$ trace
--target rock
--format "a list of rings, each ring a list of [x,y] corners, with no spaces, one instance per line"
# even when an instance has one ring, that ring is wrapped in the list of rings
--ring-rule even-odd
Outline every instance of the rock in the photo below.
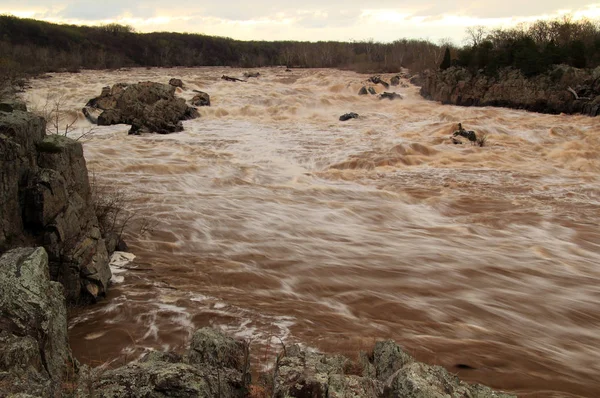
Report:
[[[67,336],[67,316],[62,287],[59,283],[50,281],[47,255],[44,248],[22,248],[10,250],[0,257],[0,324],[0,377],[3,393],[24,394],[49,397],[59,394],[61,382],[66,374],[68,364],[73,362]]]
[[[246,366],[247,352],[243,344],[213,329],[206,328],[195,331],[188,354],[183,357],[173,353],[151,352],[140,360],[120,368],[108,371],[96,370],[89,378],[88,386],[79,387],[77,396],[82,398],[90,396],[118,398],[123,397],[203,397],[241,398],[246,396],[249,373],[245,374]]]
[[[110,94],[104,89],[101,96],[88,101],[86,107],[96,108],[104,110],[97,119],[99,125],[125,124],[133,125],[129,134],[136,134],[142,132],[152,132],[164,134],[183,130],[182,120],[192,119],[199,116],[198,112],[192,107],[187,106],[184,99],[175,97],[175,86],[151,82],[143,82],[135,84],[116,84],[110,90]]]
[[[418,398],[449,397],[447,396],[458,397],[499,398],[509,398],[514,396],[511,395],[495,392],[488,388],[480,385],[470,385],[461,381],[455,376],[450,374],[443,368],[439,366],[429,366],[423,363],[413,362],[404,367],[390,377],[391,379],[386,386],[382,396],[386,398],[405,397]]]
[[[356,113],[352,112],[348,113],[347,113],[339,117],[339,120],[342,121],[346,121],[350,119],[357,118],[360,116]]]
[[[562,113],[581,113],[597,117],[600,103],[600,87],[597,87],[593,71],[559,65],[545,73],[529,78],[524,77],[519,70],[509,68],[500,70],[497,75],[491,76],[486,75],[481,72],[473,72],[463,68],[451,67],[444,71],[428,71],[424,73],[421,94],[425,98],[440,101],[445,104],[452,104],[466,106],[501,106],[538,112],[555,114]],[[576,97],[568,88],[576,87]]]
[[[390,81],[390,84],[393,86],[398,86],[400,83],[400,76],[396,75],[397,76],[392,77]]]
[[[245,78],[258,78],[260,75],[260,73],[258,72],[246,72],[243,74]]]
[[[81,143],[60,135],[46,136],[44,120],[27,112],[16,110],[10,113],[0,112],[0,157],[4,160],[0,166],[0,252],[25,243],[43,245],[49,257],[51,279],[62,283],[67,300],[74,302],[94,300],[105,294],[110,278],[110,271],[106,249],[92,204],[87,170]]]
[[[244,82],[244,80],[228,76],[224,75],[221,78],[222,80],[234,82]]]
[[[12,100],[2,100],[4,101],[0,101],[0,111],[10,113],[14,111],[15,110],[26,112],[27,108],[25,104],[21,102]]]
[[[392,92],[385,92],[381,94],[380,94],[379,98],[380,100],[385,99],[393,100],[396,99],[403,99],[402,95]]]
[[[375,89],[372,87],[368,87],[368,91],[371,95],[375,95],[377,94]]]
[[[452,397],[508,398],[512,396],[497,392],[480,385],[470,385],[449,374],[445,369],[417,362],[392,341],[377,343],[371,355],[362,355],[360,363],[355,363],[341,356],[333,356],[303,350],[297,345],[288,348],[278,360],[277,367],[274,371],[275,376],[273,396],[278,398],[289,397],[339,397],[374,398],[387,397],[441,398]]]
[[[386,82],[382,80],[380,76],[373,76],[369,78],[369,81],[373,83],[374,84],[379,84],[383,85],[386,89],[389,88],[389,84]]]
[[[172,77],[169,81],[169,85],[176,87],[183,88],[183,83],[181,79],[173,78]]]
[[[189,363],[200,366],[208,365],[209,366],[218,366],[230,368],[243,372],[244,360],[244,348],[243,344],[211,328],[202,328],[194,333],[187,358]]]
[[[401,347],[397,345],[394,341],[390,340],[376,343],[373,352],[373,362],[375,369],[375,375],[377,379],[383,382],[387,381],[390,376],[406,365],[414,361],[414,359],[403,351]]]
[[[194,90],[197,94],[192,98],[191,103],[194,106],[210,106],[210,98],[209,94],[206,93],[198,90]]]
[[[368,93],[367,88],[364,86],[359,90],[358,95],[367,95]]]

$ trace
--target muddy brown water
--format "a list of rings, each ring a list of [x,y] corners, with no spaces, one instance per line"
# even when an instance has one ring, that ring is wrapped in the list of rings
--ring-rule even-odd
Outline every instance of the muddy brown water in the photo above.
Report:
[[[296,342],[325,351],[347,353],[370,347],[376,339],[393,338],[420,360],[442,365],[465,379],[532,397],[600,397],[600,120],[582,116],[544,115],[499,108],[460,108],[422,100],[416,87],[396,88],[406,99],[391,101],[356,94],[368,76],[334,70],[260,69],[261,76],[242,84],[220,80],[222,74],[241,77],[244,70],[217,68],[145,69],[53,75],[51,79],[35,80],[26,95],[31,107],[41,107],[48,93],[61,96],[72,115],[104,86],[119,82],[158,81],[181,78],[187,86],[177,94],[189,100],[195,88],[211,94],[211,108],[200,108],[201,118],[185,122],[185,132],[168,135],[127,136],[128,125],[102,127],[83,139],[88,166],[98,184],[105,184],[127,194],[126,210],[137,216],[126,231],[130,247],[137,257],[111,290],[108,299],[94,306],[71,311],[70,336],[75,355],[83,363],[115,365],[135,359],[150,349],[183,349],[195,328],[210,325],[252,341],[257,362],[265,367],[282,345]],[[453,145],[448,138],[458,123],[487,136],[487,146]],[[361,118],[339,123],[338,116],[353,110]],[[141,220],[153,228],[143,231]],[[77,126],[87,128],[85,119]]]

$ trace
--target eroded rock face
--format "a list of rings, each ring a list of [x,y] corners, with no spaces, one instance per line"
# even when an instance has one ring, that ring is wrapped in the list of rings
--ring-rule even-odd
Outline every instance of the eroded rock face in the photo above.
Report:
[[[34,396],[51,397],[58,393],[67,368],[72,361],[71,352],[68,344],[66,307],[61,284],[50,281],[47,255],[44,248],[22,248],[10,250],[0,257],[0,324],[0,369],[1,393],[30,394]]]
[[[142,82],[135,84],[116,84],[110,90],[104,89],[99,97],[91,99],[85,106],[104,110],[97,118],[98,125],[126,124],[132,125],[130,134],[138,134],[144,132],[152,132],[164,134],[181,131],[183,127],[181,121],[195,118],[199,116],[195,108],[187,106],[184,99],[175,97],[176,86],[171,84],[163,84],[151,82]]]
[[[530,78],[525,77],[516,69],[502,69],[497,76],[488,76],[470,71],[463,68],[452,67],[444,71],[426,71],[422,78],[421,96],[447,104],[469,106],[500,106],[552,114],[565,113],[580,113],[592,116],[600,115],[600,67],[593,70],[586,70],[560,65],[550,71],[541,75]]]
[[[105,294],[111,276],[108,264],[108,255],[91,202],[90,189],[86,165],[81,144],[64,136],[45,134],[45,123],[43,119],[14,107],[11,112],[0,112],[0,156],[3,160],[0,169],[0,251],[5,251],[13,247],[36,244],[44,246],[49,256],[51,278],[62,283],[65,288],[65,295],[69,301],[92,300]]]

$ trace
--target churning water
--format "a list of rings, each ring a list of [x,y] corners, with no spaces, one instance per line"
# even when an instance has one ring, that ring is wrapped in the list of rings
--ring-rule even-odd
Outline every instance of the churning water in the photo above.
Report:
[[[181,349],[195,329],[209,324],[253,341],[259,362],[271,361],[280,339],[342,354],[370,346],[376,338],[394,338],[420,360],[440,364],[464,378],[530,396],[600,396],[600,122],[585,116],[545,115],[498,108],[460,108],[422,100],[415,86],[395,89],[406,99],[391,101],[356,95],[368,76],[336,70],[306,70],[262,69],[260,78],[234,84],[220,79],[223,74],[241,77],[243,70],[220,68],[193,69],[161,69],[61,74],[35,81],[26,95],[31,104],[42,103],[48,93],[61,96],[72,115],[105,86],[120,82],[156,81],[166,83],[171,76],[181,78],[186,86],[178,95],[190,100],[193,88],[210,93],[212,107],[200,108],[201,118],[184,122],[185,132],[166,135],[127,136],[128,125],[101,127],[84,139],[85,157],[97,183],[113,187],[128,195],[127,210],[153,228],[141,231],[139,221],[130,223],[127,242],[137,257],[103,303],[74,312],[70,324],[71,343],[79,361],[93,364],[133,360],[148,349]],[[448,138],[458,123],[488,137],[486,146],[453,145]],[[360,118],[340,123],[338,116],[353,110]]]

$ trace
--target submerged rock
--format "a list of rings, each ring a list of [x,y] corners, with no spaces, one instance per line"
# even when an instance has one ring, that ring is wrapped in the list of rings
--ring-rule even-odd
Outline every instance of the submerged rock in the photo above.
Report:
[[[393,86],[398,86],[400,83],[400,76],[396,75],[391,78],[390,83]]]
[[[356,113],[352,112],[348,113],[347,113],[339,117],[339,120],[342,121],[346,121],[350,119],[357,118],[360,116]]]
[[[109,90],[104,89],[99,97],[92,99],[85,106],[104,110],[98,117],[97,121],[99,125],[126,124],[133,125],[129,133],[152,132],[164,134],[183,130],[182,120],[194,119],[200,115],[194,108],[187,106],[184,99],[175,97],[175,86],[151,82],[143,82],[135,84],[116,84]]]

